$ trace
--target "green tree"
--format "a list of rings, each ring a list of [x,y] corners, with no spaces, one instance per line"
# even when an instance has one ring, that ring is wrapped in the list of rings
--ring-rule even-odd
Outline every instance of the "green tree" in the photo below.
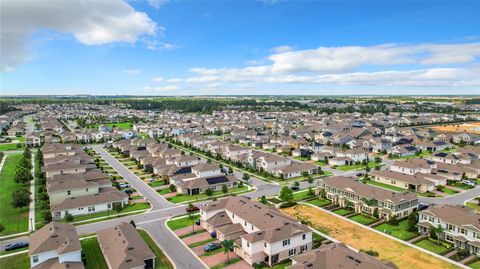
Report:
[[[117,212],[117,216],[123,209],[123,207],[121,203],[117,203],[113,204],[113,210]]]
[[[205,191],[205,194],[208,196],[212,196],[213,194],[213,190],[209,188],[208,187]]]
[[[227,264],[230,263],[229,254],[229,253],[233,251],[233,249],[234,245],[232,240],[224,240],[222,241],[222,245],[224,248],[224,252],[227,256]]]
[[[48,223],[52,221],[52,216],[50,212],[51,211],[43,211],[42,213],[42,217],[45,223]]]
[[[230,165],[228,169],[229,174],[233,174],[233,169]]]
[[[12,194],[13,197],[12,202],[13,207],[17,208],[21,208],[29,205],[30,201],[30,194],[28,190],[24,189],[16,189]]]
[[[71,214],[67,212],[68,213],[65,213],[64,219],[66,222],[70,222],[74,220],[73,214],[72,216]]]
[[[170,192],[175,192],[176,190],[176,186],[173,184],[172,183],[169,187]]]
[[[435,227],[435,231],[437,238],[437,245],[440,245],[441,234],[442,235],[444,231],[445,230],[441,227],[440,223],[437,227],[436,229]]]
[[[310,188],[311,186],[314,181],[314,180],[311,175],[308,175],[307,178],[307,183],[308,181]]]
[[[280,193],[279,197],[282,201],[287,202],[291,202],[293,199],[293,193],[291,189],[287,186],[283,186]]]
[[[263,204],[267,204],[268,202],[267,197],[266,199],[265,195],[263,195],[260,200],[261,203]]]
[[[32,176],[30,172],[27,168],[23,167],[17,167],[16,171],[15,172],[15,181],[18,183],[23,183],[21,184],[28,183],[31,179],[32,181]]]
[[[375,163],[381,163],[382,161],[382,159],[381,158],[377,156],[376,158],[375,156]]]
[[[409,214],[407,222],[408,231],[413,232],[417,230],[417,226],[416,228],[417,222],[417,212],[413,211],[413,212]]]
[[[228,191],[228,186],[225,184],[223,184],[222,187],[222,191],[223,193],[227,193]]]
[[[248,181],[250,179],[250,175],[246,173],[243,173],[242,179],[245,181]]]

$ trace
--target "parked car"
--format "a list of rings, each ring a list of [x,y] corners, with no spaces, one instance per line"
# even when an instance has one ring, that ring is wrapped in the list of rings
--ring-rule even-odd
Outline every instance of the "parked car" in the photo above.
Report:
[[[157,179],[154,178],[151,178],[147,181],[152,182],[153,182]]]
[[[17,243],[12,243],[7,245],[5,248],[6,251],[9,251],[25,247],[29,246],[29,243],[27,242],[15,242]]]
[[[122,188],[128,188],[130,185],[127,183],[120,183],[119,187],[120,186]]]
[[[356,175],[357,177],[361,177],[365,175],[364,173],[357,173]]]
[[[191,213],[189,212],[194,212],[199,210],[199,208],[195,206],[191,207],[192,208],[188,207],[186,208],[186,212]]]
[[[291,188],[290,186],[291,190],[296,191],[300,190],[300,187],[298,186],[291,186]]]
[[[477,184],[473,181],[469,180],[462,180],[461,183],[466,184],[464,185],[475,187],[476,185]]]
[[[222,245],[218,243],[210,243],[205,246],[204,247],[204,251],[207,252],[212,251],[218,249],[222,247]]]
[[[126,189],[125,191],[124,189],[124,193],[128,194],[129,195],[133,193],[134,192],[130,189]]]
[[[420,211],[425,209],[429,207],[429,205],[425,204],[419,204],[418,209]]]

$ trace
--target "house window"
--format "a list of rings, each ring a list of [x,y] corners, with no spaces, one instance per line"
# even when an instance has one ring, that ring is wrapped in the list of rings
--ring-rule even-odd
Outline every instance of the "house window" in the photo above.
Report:
[[[289,256],[292,256],[296,254],[296,249],[295,248],[290,250],[289,251]]]
[[[69,189],[67,192],[67,195],[71,195],[71,191]]]
[[[247,242],[247,247],[249,247],[249,242]]]
[[[308,245],[303,245],[302,247],[301,245],[300,251],[301,253],[307,251],[308,249]]]
[[[290,243],[290,239],[286,239],[288,240],[283,240],[282,245],[283,243],[283,246],[289,245]]]
[[[89,206],[88,209],[89,212],[95,211],[95,206]]]
[[[267,247],[267,243],[265,241],[264,243],[264,247],[266,248]]]
[[[232,219],[234,219],[235,215],[233,213],[232,215]]]
[[[34,263],[38,262],[39,258],[38,260],[38,255],[35,255],[31,258],[33,259],[33,263]]]
[[[88,192],[88,188],[86,188],[86,192]]]
[[[303,234],[302,236],[302,240],[305,240],[306,238],[306,234]]]

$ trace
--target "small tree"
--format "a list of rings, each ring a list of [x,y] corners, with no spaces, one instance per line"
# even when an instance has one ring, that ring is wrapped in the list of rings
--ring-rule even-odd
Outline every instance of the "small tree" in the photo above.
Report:
[[[441,227],[440,223],[437,227],[436,229],[435,227],[435,232],[437,236],[437,245],[440,245],[440,242],[441,236],[444,231],[445,230]]]
[[[393,215],[388,222],[390,225],[394,225],[394,226],[398,225],[398,220],[396,216],[397,215]]]
[[[176,190],[176,186],[173,184],[172,183],[169,187],[170,192],[175,192]]]
[[[267,204],[268,202],[267,197],[266,199],[265,195],[263,195],[260,200],[261,203],[263,204]]]
[[[210,188],[209,188],[205,190],[205,194],[208,196],[212,196],[213,194],[213,190]]]
[[[308,175],[307,178],[307,183],[308,181],[310,188],[311,186],[314,181],[314,180],[311,175]]]
[[[248,181],[250,179],[250,175],[246,173],[243,173],[242,179],[245,181]]]
[[[43,211],[42,213],[42,217],[44,221],[44,222],[48,223],[52,221],[52,216],[50,212],[48,211]]]
[[[378,157],[375,157],[375,163],[381,163],[381,161],[382,161],[380,157],[376,156]]]
[[[227,193],[228,191],[228,186],[225,184],[223,184],[222,187],[222,191],[223,193]]]
[[[234,245],[232,240],[226,240],[222,241],[222,244],[224,248],[224,252],[227,256],[227,264],[230,263],[229,254],[232,250],[233,252],[233,247]]]
[[[117,216],[123,209],[123,207],[121,203],[117,203],[113,204],[113,210],[117,212]]]
[[[286,186],[283,186],[280,193],[279,197],[282,201],[287,202],[291,202],[293,199],[293,193],[291,189]]]
[[[233,169],[230,165],[228,169],[229,174],[233,174]]]
[[[23,184],[29,182],[31,179],[32,181],[32,176],[30,172],[27,168],[23,167],[17,167],[16,171],[15,172],[15,180],[17,183],[21,183]]]
[[[323,199],[327,198],[326,197],[326,190],[322,188],[319,193],[320,197]]]
[[[300,183],[297,181],[296,180],[293,184],[295,187],[299,187]]]
[[[408,231],[413,232],[417,230],[416,226],[417,224],[417,214],[414,210],[408,217],[407,224],[408,227]]]
[[[18,189],[14,191],[12,195],[13,196],[12,203],[13,207],[17,208],[21,208],[29,205],[30,201],[30,194],[28,190],[24,189]]]
[[[71,214],[67,212],[67,214],[66,212],[64,218],[66,222],[72,222],[74,219],[73,215],[71,215]]]

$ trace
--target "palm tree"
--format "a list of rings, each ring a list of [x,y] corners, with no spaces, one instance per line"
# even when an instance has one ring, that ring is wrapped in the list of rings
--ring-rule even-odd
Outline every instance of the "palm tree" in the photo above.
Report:
[[[224,240],[222,241],[222,245],[224,248],[224,252],[227,256],[227,265],[230,261],[229,256],[229,252],[233,251],[233,247],[234,245],[232,240]]]
[[[188,204],[189,213],[188,217],[192,222],[192,233],[195,233],[194,226],[195,228],[195,219],[194,210],[193,212],[194,205],[191,203]]]

